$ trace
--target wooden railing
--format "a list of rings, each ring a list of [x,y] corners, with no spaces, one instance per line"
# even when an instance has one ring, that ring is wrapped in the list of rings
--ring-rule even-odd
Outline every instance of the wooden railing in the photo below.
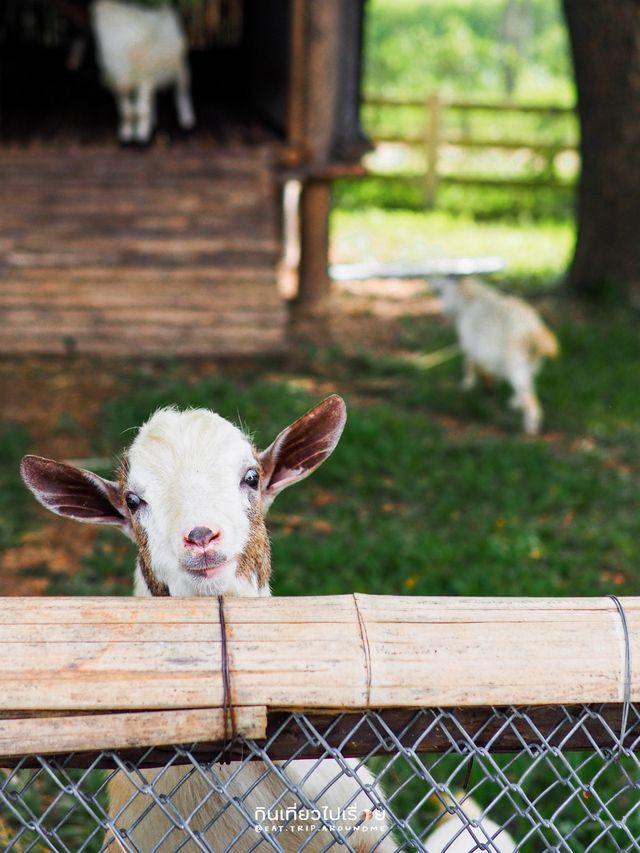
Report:
[[[224,605],[216,599],[0,598],[0,640],[5,646],[0,663],[0,757],[4,768],[18,755],[157,747],[166,743],[226,740],[225,730],[261,740],[275,711],[338,712],[376,708],[477,707],[640,701],[640,598],[623,599],[630,672],[625,672],[625,638],[617,605],[610,598],[518,599],[389,597],[357,594],[322,598],[224,598]]]
[[[640,826],[637,810],[640,747],[640,598],[433,598],[356,595],[326,597],[254,598],[0,598],[0,845],[2,850],[98,850],[212,849],[226,853],[240,849],[314,850],[340,844],[352,850],[450,850],[454,838],[468,850],[637,850]]]
[[[548,174],[531,177],[514,176],[498,177],[477,174],[467,175],[443,174],[440,167],[442,149],[447,146],[465,149],[493,149],[509,151],[526,150],[542,154],[550,166],[558,154],[565,151],[578,152],[577,130],[576,138],[555,140],[493,136],[475,136],[468,132],[456,133],[448,132],[444,116],[447,111],[466,113],[478,112],[493,113],[521,113],[562,118],[576,114],[573,108],[554,105],[547,105],[485,102],[457,99],[449,99],[436,94],[422,99],[400,99],[381,97],[369,97],[364,102],[365,107],[392,108],[410,108],[423,111],[423,133],[384,133],[369,129],[369,134],[374,143],[398,143],[423,149],[426,166],[423,179],[426,206],[434,206],[438,185],[442,181],[449,183],[490,186],[567,188],[573,185],[573,180],[563,180]],[[415,176],[374,172],[377,179],[415,182]]]

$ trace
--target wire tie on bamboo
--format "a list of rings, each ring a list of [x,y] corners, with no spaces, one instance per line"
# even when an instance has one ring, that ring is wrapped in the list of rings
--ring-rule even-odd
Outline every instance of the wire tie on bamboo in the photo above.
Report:
[[[370,706],[370,701],[372,677],[371,654],[369,640],[364,620],[358,604],[357,593],[353,593],[353,598],[357,616],[364,656],[364,660],[366,673],[366,704],[367,710]]]
[[[226,621],[225,616],[223,595],[218,595],[218,607],[220,628],[221,646],[221,662],[223,685],[223,714],[224,738],[222,755],[226,756],[227,749],[229,745],[229,720],[231,723],[231,739],[234,740],[237,735],[235,713],[235,708],[232,701],[231,690],[231,681],[228,651]],[[230,758],[225,757],[222,763],[230,763]]]
[[[624,650],[624,685],[623,706],[619,740],[618,743],[618,759],[624,748],[624,743],[627,732],[631,693],[631,646],[629,629],[625,611],[621,602],[617,596],[612,594],[607,596],[612,600],[616,607],[620,616],[623,632],[625,649]]]

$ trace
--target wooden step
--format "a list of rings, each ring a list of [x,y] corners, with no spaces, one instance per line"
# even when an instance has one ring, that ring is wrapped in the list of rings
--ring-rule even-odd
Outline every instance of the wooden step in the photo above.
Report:
[[[274,162],[274,146],[230,149],[201,144],[142,152],[120,150],[113,146],[78,147],[69,151],[50,148],[0,150],[0,354],[81,354],[109,356],[249,355],[283,350],[286,338],[286,307],[278,292],[276,270],[281,250],[277,227],[276,186],[270,163]]]
[[[84,307],[99,310],[114,307],[143,311],[153,308],[177,309],[184,307],[201,309],[248,310],[273,306],[282,306],[282,300],[271,278],[260,286],[249,279],[232,284],[222,283],[209,284],[193,280],[167,287],[164,283],[146,283],[133,280],[129,285],[126,281],[102,283],[84,283],[50,284],[34,286],[0,285],[0,307],[4,310],[30,306],[38,309]]]

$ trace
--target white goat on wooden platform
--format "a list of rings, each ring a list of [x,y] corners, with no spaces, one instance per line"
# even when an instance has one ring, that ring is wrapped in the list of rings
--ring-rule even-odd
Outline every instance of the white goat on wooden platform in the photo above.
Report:
[[[180,127],[187,131],[195,127],[195,117],[190,94],[190,77],[187,59],[187,41],[178,12],[168,4],[153,8],[115,0],[96,0],[91,7],[91,22],[97,46],[98,60],[104,81],[116,98],[119,116],[119,139],[123,144],[132,143],[145,144],[149,142],[155,125],[155,93],[157,89],[174,86],[177,116]]]
[[[117,481],[107,481],[93,473],[40,457],[26,456],[20,469],[25,482],[42,505],[58,514],[81,521],[115,525],[135,541],[139,551],[134,583],[136,595],[207,596],[223,595],[268,596],[271,570],[269,541],[264,520],[265,512],[279,491],[311,474],[334,450],[347,418],[343,400],[334,394],[282,431],[268,448],[260,453],[239,429],[212,411],[161,409],[144,424],[123,458]],[[233,803],[242,802],[249,814],[271,809],[294,809],[296,799],[278,775],[259,762],[214,766],[215,777],[226,788],[226,796],[215,789],[216,780],[190,768],[174,767],[141,772],[140,783],[152,791],[139,791],[125,775],[119,772],[109,784],[111,825],[131,839],[138,851],[202,850],[190,833],[199,832],[208,849],[242,851],[252,849],[261,839]],[[373,777],[365,768],[358,768],[357,777],[345,773],[335,760],[294,760],[282,768],[282,773],[320,808],[349,810],[353,831],[348,840],[358,853],[373,850],[389,853],[396,847],[379,807],[380,794],[369,795],[361,785],[373,790]],[[319,851],[333,841],[328,831],[314,833],[311,822],[298,819],[277,837],[284,851]],[[358,764],[347,760],[351,773]],[[273,849],[264,840],[259,849]]]
[[[542,420],[542,410],[535,389],[535,379],[544,358],[557,356],[559,349],[555,336],[546,326],[535,309],[519,298],[505,295],[474,278],[465,278],[460,280],[444,279],[434,284],[441,294],[444,313],[453,317],[465,362],[464,389],[471,389],[475,384],[479,372],[507,380],[512,385],[513,393],[510,406],[523,412],[523,427],[526,434],[538,434]]]

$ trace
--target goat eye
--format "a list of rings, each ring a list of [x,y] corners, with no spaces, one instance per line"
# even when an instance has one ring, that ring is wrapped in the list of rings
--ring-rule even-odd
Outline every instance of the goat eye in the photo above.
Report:
[[[250,468],[245,474],[243,480],[244,484],[248,486],[253,489],[257,489],[259,482],[259,475],[256,469]]]
[[[125,496],[125,501],[129,509],[134,512],[140,507],[143,502],[141,498],[136,494],[132,492],[127,492]]]

